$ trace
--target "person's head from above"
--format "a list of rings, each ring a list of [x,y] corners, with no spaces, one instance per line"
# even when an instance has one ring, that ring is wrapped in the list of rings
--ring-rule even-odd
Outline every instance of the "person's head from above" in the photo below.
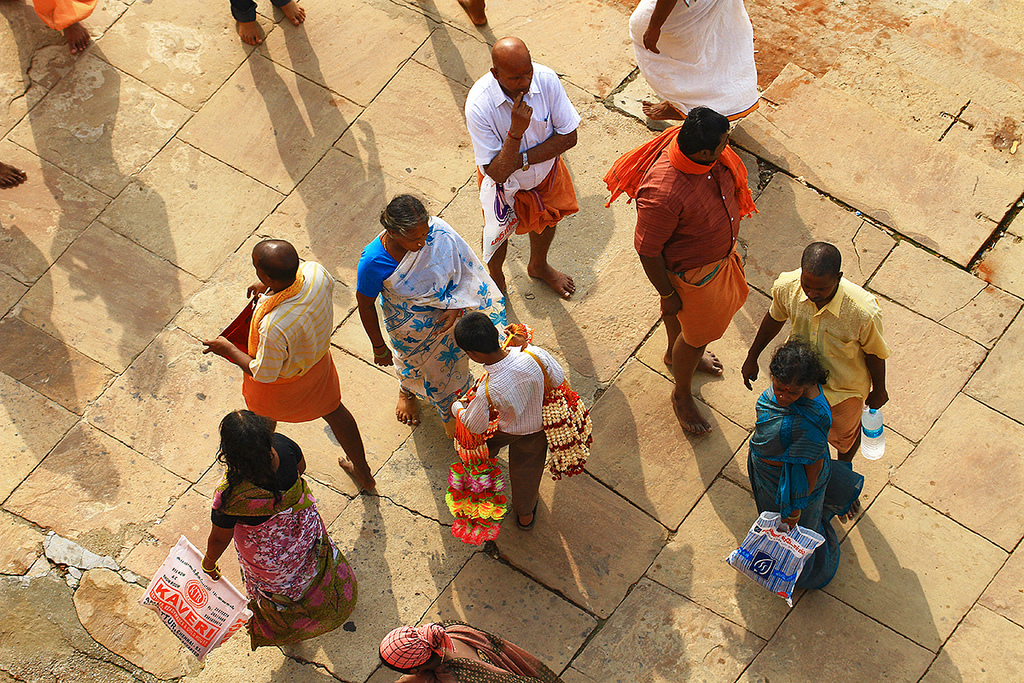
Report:
[[[379,220],[386,232],[388,239],[396,243],[407,251],[416,252],[424,247],[429,230],[429,214],[421,201],[412,195],[398,195],[392,199],[380,215]]]
[[[843,274],[841,270],[842,264],[841,252],[834,245],[824,242],[814,242],[806,247],[801,258],[801,288],[808,299],[816,305],[819,309],[827,305],[834,297],[837,291]]]
[[[440,624],[433,623],[420,627],[405,626],[394,629],[384,637],[379,648],[379,655],[385,666],[394,671],[405,674],[415,674],[434,670],[441,664],[445,650],[452,651],[454,647],[450,638]]]
[[[776,349],[771,359],[769,366],[772,389],[778,405],[786,407],[805,395],[818,385],[824,384],[828,374],[814,350],[802,339],[791,339]]]
[[[276,423],[273,419],[258,415],[248,410],[237,410],[225,415],[220,424],[220,446],[217,456],[218,460],[224,465],[229,486],[233,487],[243,480],[268,490],[274,490],[276,486],[273,445],[273,438],[276,428]]]
[[[677,135],[677,144],[680,150],[693,161],[702,165],[710,165],[717,161],[728,143],[730,123],[726,117],[707,107],[699,106],[690,110]]]
[[[479,311],[465,313],[454,326],[454,336],[457,344],[474,362],[492,362],[492,357],[501,352],[501,347],[497,328],[486,314]]]
[[[491,51],[492,63],[492,73],[506,95],[513,100],[529,91],[533,76],[533,65],[529,51],[525,43],[521,39],[513,37],[506,37],[498,40],[494,45]]]
[[[281,291],[294,283],[299,265],[299,258],[295,249],[290,243],[283,240],[268,239],[260,242],[252,250],[252,261],[260,282],[265,285],[273,292]]]

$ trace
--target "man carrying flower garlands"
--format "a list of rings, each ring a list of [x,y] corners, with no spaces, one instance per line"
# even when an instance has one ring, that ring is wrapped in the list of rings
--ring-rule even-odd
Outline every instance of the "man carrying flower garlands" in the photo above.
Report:
[[[504,446],[509,446],[509,476],[513,509],[519,529],[530,530],[535,522],[540,482],[544,472],[549,442],[544,432],[542,413],[545,391],[545,374],[550,385],[557,386],[564,382],[565,374],[558,362],[544,350],[529,344],[523,326],[508,327],[511,338],[506,344],[507,350],[500,345],[498,330],[486,314],[471,312],[463,316],[456,325],[454,334],[457,345],[474,361],[483,364],[487,374],[466,406],[460,401],[452,405],[452,412],[462,427],[475,434],[483,434],[488,431],[492,408],[498,415],[497,431],[485,441],[491,458]]]

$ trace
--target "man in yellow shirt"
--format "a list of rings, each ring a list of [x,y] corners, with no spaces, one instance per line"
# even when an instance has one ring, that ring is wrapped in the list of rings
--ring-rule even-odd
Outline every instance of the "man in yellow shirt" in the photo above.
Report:
[[[779,333],[788,319],[792,324],[791,338],[801,337],[815,348],[829,374],[823,391],[834,413],[828,440],[837,449],[839,461],[851,462],[861,441],[860,420],[864,405],[878,410],[889,400],[885,385],[885,360],[891,353],[882,336],[881,311],[874,296],[859,286],[841,277],[841,253],[835,246],[824,242],[814,242],[804,249],[799,270],[782,273],[773,285],[771,307],[764,317],[741,370],[747,389],[758,376],[758,356]]]

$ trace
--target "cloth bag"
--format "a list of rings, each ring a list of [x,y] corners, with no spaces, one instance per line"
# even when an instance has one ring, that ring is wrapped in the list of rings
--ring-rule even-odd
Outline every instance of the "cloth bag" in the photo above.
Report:
[[[153,578],[139,604],[154,610],[175,636],[201,661],[213,649],[225,642],[253,616],[247,607],[248,599],[224,577],[215,581],[201,571],[202,553],[182,535]]]
[[[485,263],[489,262],[497,249],[514,231],[519,223],[519,219],[514,210],[514,197],[520,188],[517,180],[512,175],[502,184],[497,184],[490,176],[483,174],[480,189],[480,196],[485,222],[483,234],[482,256]]]
[[[816,532],[797,525],[785,532],[781,531],[782,519],[779,513],[765,511],[755,521],[741,545],[729,555],[726,561],[736,570],[772,592],[782,597],[792,606],[792,596],[795,584],[804,566],[816,548],[824,543],[824,538]]]
[[[523,350],[537,362],[544,376],[545,390],[542,408],[542,424],[548,443],[548,459],[546,465],[554,480],[559,480],[564,476],[570,477],[582,472],[589,456],[592,442],[592,423],[588,410],[579,396],[568,384],[568,380],[556,386],[551,382],[543,365],[537,356],[529,351]]]

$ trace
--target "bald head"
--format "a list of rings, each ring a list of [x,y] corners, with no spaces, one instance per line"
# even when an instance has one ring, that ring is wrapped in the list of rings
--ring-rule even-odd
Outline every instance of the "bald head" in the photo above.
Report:
[[[264,276],[273,281],[274,284],[288,286],[294,282],[299,264],[299,257],[294,247],[286,241],[280,240],[264,240],[255,246],[252,253],[253,263],[262,282]]]
[[[513,99],[529,90],[533,75],[533,67],[531,57],[526,45],[521,39],[513,37],[505,37],[497,41],[491,50],[492,64],[491,71],[506,95]]]

